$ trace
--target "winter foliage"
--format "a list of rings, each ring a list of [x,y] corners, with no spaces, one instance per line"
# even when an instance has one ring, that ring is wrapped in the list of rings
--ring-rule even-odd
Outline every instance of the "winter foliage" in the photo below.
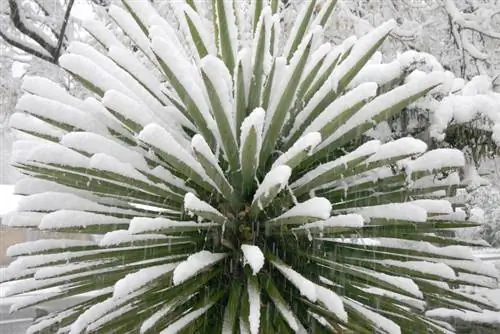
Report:
[[[407,107],[445,91],[456,79],[442,69],[401,71],[386,79],[368,75],[378,56],[376,51],[397,25],[392,20],[336,45],[324,41],[324,29],[337,1],[306,1],[290,31],[282,30],[279,1],[227,2],[174,1],[169,8],[176,22],[167,21],[146,1],[122,0],[122,7],[111,5],[108,14],[134,47],[121,43],[105,25],[86,24],[99,47],[74,41],[58,62],[89,90],[86,98],[76,98],[45,78],[31,77],[23,82],[25,93],[18,102],[15,128],[30,137],[14,144],[15,166],[28,176],[16,185],[17,193],[24,195],[17,212],[4,218],[5,225],[53,231],[96,234],[98,241],[44,240],[13,246],[7,252],[16,260],[1,272],[0,279],[7,283],[4,296],[35,293],[12,306],[12,311],[72,296],[87,296],[82,302],[38,319],[27,332],[98,333],[108,332],[173,333],[221,332],[226,333],[348,332],[355,333],[451,333],[455,329],[442,319],[458,310],[474,312],[496,311],[496,304],[455,287],[496,287],[497,269],[476,259],[468,247],[485,244],[453,237],[455,229],[478,226],[452,205],[461,183],[458,171],[466,165],[462,151],[444,148],[429,151],[426,143],[411,136],[383,142],[366,134]]]

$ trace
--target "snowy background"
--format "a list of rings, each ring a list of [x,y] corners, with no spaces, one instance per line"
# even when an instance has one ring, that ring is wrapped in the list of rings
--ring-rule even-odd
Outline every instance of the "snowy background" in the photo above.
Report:
[[[500,55],[500,18],[498,1],[458,1],[449,0],[440,2],[443,6],[437,6],[437,1],[423,7],[411,1],[339,1],[338,18],[331,35],[332,40],[338,41],[352,34],[361,35],[389,17],[397,16],[400,27],[384,49],[384,56],[392,58],[400,51],[411,50],[430,52],[448,69],[456,76],[472,80],[479,75],[489,83],[484,92],[477,89],[476,93],[483,93],[500,106],[497,94],[499,86]],[[77,95],[81,87],[75,83],[56,65],[29,53],[23,52],[4,39],[0,39],[0,75],[11,80],[2,80],[0,95],[0,216],[15,209],[19,197],[14,195],[14,182],[21,177],[9,164],[12,144],[17,134],[9,126],[10,118],[20,93],[20,86],[23,77],[28,74],[49,76]],[[481,208],[483,227],[464,232],[470,236],[483,238],[496,247],[500,247],[500,159],[485,154],[479,157],[471,153],[470,165],[477,165],[471,168],[473,181],[465,200],[468,206]],[[76,0],[70,18],[79,19],[95,16],[104,17],[106,1]],[[454,116],[461,115],[465,122],[487,119],[495,124],[500,118],[485,112],[463,108],[461,114],[455,113],[440,121],[446,126]],[[69,25],[67,39],[87,39],[76,20]],[[54,8],[53,25],[60,27],[66,8]],[[495,261],[500,257],[496,250],[479,252],[478,256]],[[19,41],[40,50],[13,28],[8,32]],[[9,21],[9,15],[5,16],[7,0],[0,3],[0,23]],[[500,305],[500,290],[486,296]],[[2,250],[18,240],[2,237]],[[391,136],[391,129],[388,124],[386,129],[380,129],[376,136]],[[465,32],[455,33],[461,26],[470,25],[476,28]],[[296,2],[290,1],[288,16],[293,18]],[[483,317],[499,322],[497,316],[486,313]],[[0,319],[0,329],[4,322],[14,323],[2,315]],[[411,123],[416,130],[419,126],[419,121]],[[40,26],[46,27],[47,22],[38,22]],[[447,14],[454,18],[449,24]],[[10,300],[2,300],[3,304],[10,304]],[[14,320],[21,324],[24,318],[21,314],[21,320]],[[0,302],[0,313],[5,309]],[[471,149],[466,145],[462,145],[464,150]],[[15,332],[9,327],[5,332]],[[417,104],[416,109],[426,107]],[[477,182],[479,174],[483,180]],[[477,88],[482,85],[470,85]]]

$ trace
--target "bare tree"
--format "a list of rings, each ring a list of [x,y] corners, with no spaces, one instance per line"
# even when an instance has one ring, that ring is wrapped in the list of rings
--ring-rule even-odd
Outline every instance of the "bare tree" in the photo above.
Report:
[[[6,44],[19,49],[33,56],[51,63],[57,64],[59,56],[63,53],[72,36],[72,31],[70,23],[74,0],[2,0],[0,6],[0,41],[3,40]],[[100,6],[105,6],[109,5],[109,0],[89,0],[92,4]]]

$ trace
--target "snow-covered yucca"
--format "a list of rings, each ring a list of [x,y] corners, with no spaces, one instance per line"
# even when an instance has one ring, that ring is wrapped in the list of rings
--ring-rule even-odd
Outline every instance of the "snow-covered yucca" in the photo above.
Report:
[[[29,177],[16,184],[18,193],[28,195],[21,200],[18,212],[4,219],[9,226],[36,227],[42,230],[99,234],[95,242],[76,240],[39,240],[10,247],[7,254],[17,258],[1,275],[9,284],[5,295],[32,293],[12,306],[15,310],[70,296],[82,296],[78,303],[38,319],[28,332],[169,333],[315,333],[330,332],[373,333],[448,333],[454,329],[440,319],[446,308],[475,311],[493,308],[488,301],[452,289],[459,286],[495,286],[496,270],[475,260],[468,248],[469,242],[453,238],[448,230],[476,225],[467,221],[462,211],[455,211],[449,201],[459,186],[458,171],[465,164],[461,152],[450,149],[428,151],[424,142],[408,137],[385,143],[364,138],[363,134],[441,84],[443,73],[417,73],[405,80],[403,69],[400,82],[378,87],[362,69],[394,27],[394,21],[384,24],[358,40],[351,38],[336,46],[322,40],[322,28],[332,12],[335,1],[306,1],[290,33],[281,33],[277,1],[234,1],[171,1],[177,22],[172,23],[159,16],[147,1],[123,0],[124,7],[111,6],[109,15],[135,48],[128,48],[100,22],[86,22],[85,27],[100,44],[97,48],[75,41],[59,63],[89,89],[89,98],[80,101],[46,79],[31,77],[24,81],[25,94],[20,100],[11,124],[33,139],[17,142],[15,165]]]

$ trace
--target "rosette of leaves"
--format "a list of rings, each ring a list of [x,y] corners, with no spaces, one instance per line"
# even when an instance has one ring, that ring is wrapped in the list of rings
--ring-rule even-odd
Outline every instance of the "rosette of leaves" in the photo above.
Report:
[[[89,89],[89,97],[81,101],[44,78],[27,78],[12,125],[31,139],[17,142],[15,166],[28,176],[17,184],[16,191],[23,195],[18,212],[4,219],[7,225],[53,231],[100,235],[93,241],[66,239],[40,240],[12,246],[7,253],[17,259],[3,271],[2,281],[10,281],[5,296],[31,293],[11,307],[16,310],[74,296],[65,308],[38,319],[27,332],[116,333],[216,333],[350,332],[355,333],[447,333],[454,330],[449,324],[433,318],[431,309],[448,308],[475,311],[494,308],[488,301],[452,289],[457,286],[495,286],[495,269],[475,261],[467,246],[476,245],[445,232],[474,225],[453,208],[450,201],[460,184],[457,171],[465,163],[461,152],[451,149],[428,151],[424,142],[409,137],[386,143],[361,140],[364,133],[441,84],[439,72],[428,74],[381,93],[375,83],[367,82],[348,88],[349,83],[370,59],[395,25],[389,21],[358,40],[351,38],[336,46],[322,40],[322,32],[336,2],[307,1],[291,32],[281,32],[278,1],[233,2],[225,1],[173,3],[177,22],[170,23],[158,15],[148,1],[123,0],[123,7],[111,6],[108,13],[134,48],[130,50],[100,22],[85,22],[86,30],[101,44],[98,49],[75,41],[60,60],[60,64]]]

